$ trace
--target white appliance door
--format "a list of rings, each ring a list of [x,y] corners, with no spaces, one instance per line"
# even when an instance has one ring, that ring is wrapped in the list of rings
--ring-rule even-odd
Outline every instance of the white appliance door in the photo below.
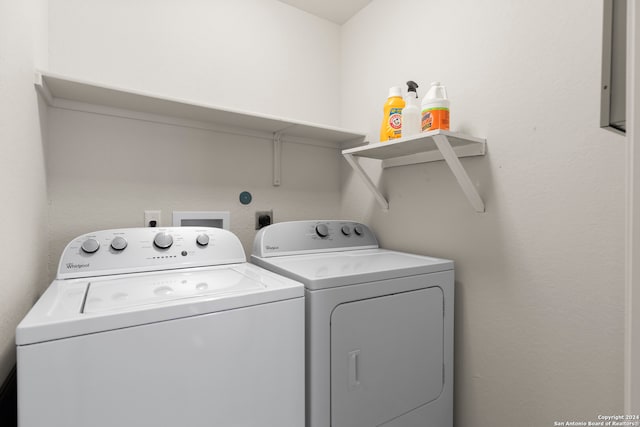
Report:
[[[443,389],[443,291],[438,287],[424,289],[341,304],[334,311],[331,317],[331,415],[333,427],[367,427],[378,426],[409,412],[437,398]]]

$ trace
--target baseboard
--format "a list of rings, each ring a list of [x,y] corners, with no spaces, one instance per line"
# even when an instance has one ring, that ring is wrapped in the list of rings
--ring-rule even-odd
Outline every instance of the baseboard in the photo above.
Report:
[[[17,427],[17,384],[16,367],[14,366],[6,379],[0,387],[0,426],[7,427]]]

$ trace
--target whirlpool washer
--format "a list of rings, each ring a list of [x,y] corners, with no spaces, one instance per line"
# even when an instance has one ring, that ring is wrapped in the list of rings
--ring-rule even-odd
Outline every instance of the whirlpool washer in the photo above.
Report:
[[[306,347],[307,427],[452,427],[453,380],[454,269],[452,261],[381,249],[374,235],[366,225],[349,221],[299,221],[273,224],[260,230],[256,237],[251,261],[262,267],[301,282],[305,285]]]
[[[268,426],[298,427],[304,424],[304,289],[301,284],[247,263],[241,243],[231,232],[216,228],[177,227],[109,230],[87,234],[74,239],[64,250],[59,266],[57,277],[17,328],[18,392],[18,417],[20,427],[62,426],[67,427],[151,427]]]

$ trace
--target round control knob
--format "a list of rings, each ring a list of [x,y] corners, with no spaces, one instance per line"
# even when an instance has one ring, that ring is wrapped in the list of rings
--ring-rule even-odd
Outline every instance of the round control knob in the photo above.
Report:
[[[206,246],[210,243],[209,242],[210,239],[208,235],[203,233],[197,236],[196,241],[199,246]]]
[[[343,235],[347,236],[351,235],[351,228],[349,226],[344,225],[341,229]]]
[[[167,249],[172,246],[173,242],[173,239],[171,235],[164,232],[160,232],[155,235],[154,240],[154,245],[159,248],[162,249]]]
[[[364,232],[363,227],[360,225],[356,225],[355,227],[354,225],[354,230],[356,234],[356,235],[361,236]]]
[[[126,239],[120,236],[116,236],[111,242],[111,248],[117,251],[121,251],[125,249],[126,248],[128,243]]]
[[[98,250],[100,246],[99,242],[95,239],[93,238],[89,238],[82,243],[81,248],[83,252],[90,254],[94,253]]]
[[[318,236],[323,238],[328,236],[329,232],[328,227],[324,224],[318,224],[315,229],[316,233]]]

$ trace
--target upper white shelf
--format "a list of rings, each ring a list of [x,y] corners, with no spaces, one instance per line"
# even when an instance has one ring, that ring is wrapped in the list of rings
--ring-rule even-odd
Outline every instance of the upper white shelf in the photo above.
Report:
[[[204,123],[214,130],[273,139],[275,135],[286,140],[303,142],[307,140],[315,141],[341,148],[345,146],[363,142],[365,138],[364,133],[273,116],[248,112],[215,106],[133,90],[119,88],[43,72],[37,72],[35,83],[37,89],[43,96],[49,105],[66,108],[80,109],[77,103],[95,107],[90,111],[101,112],[128,117],[134,117],[138,114],[150,115]]]

